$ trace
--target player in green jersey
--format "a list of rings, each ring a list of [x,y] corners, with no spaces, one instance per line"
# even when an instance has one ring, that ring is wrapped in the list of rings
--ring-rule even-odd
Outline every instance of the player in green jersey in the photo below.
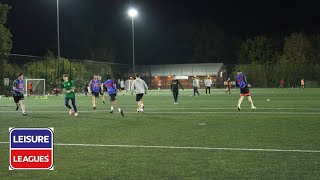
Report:
[[[71,106],[69,105],[69,101],[71,98],[73,108],[75,113],[74,116],[78,116],[77,108],[75,102],[75,95],[74,91],[75,87],[73,81],[69,80],[69,76],[66,74],[64,74],[63,77],[64,82],[62,82],[61,86],[61,90],[62,88],[65,95],[65,105],[69,110],[69,115],[72,115],[73,112]]]

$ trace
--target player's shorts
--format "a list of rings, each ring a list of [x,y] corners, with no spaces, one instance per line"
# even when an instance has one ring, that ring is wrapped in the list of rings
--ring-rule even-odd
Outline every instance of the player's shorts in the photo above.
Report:
[[[240,96],[250,96],[250,91],[248,86],[243,87],[245,88],[240,88]]]
[[[123,88],[122,86],[121,90],[125,90],[124,86]]]
[[[99,97],[100,92],[92,92],[92,95],[96,97]]]
[[[140,101],[142,99],[143,95],[144,94],[136,94],[136,101]]]
[[[179,93],[179,89],[172,89],[172,92],[175,93]]]
[[[110,98],[110,101],[115,101],[116,99],[115,98],[117,94],[115,93],[113,94],[109,94]]]
[[[17,104],[20,100],[24,100],[24,95],[22,94],[20,95],[15,95],[13,96],[15,104],[16,102]]]

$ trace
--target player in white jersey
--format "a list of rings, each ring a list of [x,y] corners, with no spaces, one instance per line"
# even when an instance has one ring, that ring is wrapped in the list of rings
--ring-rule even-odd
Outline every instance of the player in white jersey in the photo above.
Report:
[[[192,85],[193,86],[194,94],[193,95],[194,97],[197,92],[198,96],[200,95],[198,91],[199,87],[200,87],[199,80],[200,79],[198,79],[195,77],[194,77]]]
[[[120,88],[122,95],[124,95],[125,89],[125,83],[123,79],[121,79],[120,84]]]
[[[206,93],[207,95],[209,90],[209,96],[210,94],[210,90],[212,85],[212,81],[209,76],[208,76],[206,80],[204,82],[206,89]]]
[[[143,95],[146,94],[147,94],[148,88],[147,83],[146,85],[145,81],[140,78],[140,74],[138,73],[135,74],[136,79],[133,82],[131,88],[131,93],[132,95],[135,90],[136,96],[136,101],[138,105],[137,112],[141,112],[141,114],[144,110],[144,105],[142,99]]]

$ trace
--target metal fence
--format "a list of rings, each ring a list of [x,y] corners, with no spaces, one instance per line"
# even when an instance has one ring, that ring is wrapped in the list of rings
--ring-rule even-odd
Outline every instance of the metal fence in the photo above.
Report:
[[[88,60],[77,60],[60,58],[59,60],[53,57],[42,57],[18,55],[12,55],[8,56],[0,56],[0,95],[9,95],[12,87],[12,83],[17,77],[18,73],[23,73],[26,79],[46,79],[46,89],[51,90],[55,84],[59,84],[62,80],[62,74],[69,74],[72,80],[74,81],[78,91],[81,91],[84,84],[93,78],[93,74],[101,74],[103,81],[107,75],[111,75],[115,80],[122,79],[127,80],[131,77],[133,78],[132,66],[127,64],[121,64]],[[224,81],[229,78],[234,81],[237,70],[241,70],[246,76],[249,83],[255,87],[266,87],[268,88],[279,87],[281,78],[284,82],[284,87],[292,88],[293,87],[299,87],[302,79],[305,81],[305,87],[320,87],[320,64],[301,64],[283,63],[281,64],[224,64],[225,70],[223,74],[216,78],[216,82],[214,86],[218,88],[224,87]],[[170,88],[170,76],[161,77],[161,76],[154,77],[148,72],[140,72],[148,85],[152,89],[157,89],[160,78],[162,82],[162,88]],[[189,75],[189,80],[182,81],[187,88],[191,86],[193,76]],[[9,78],[10,85],[5,85],[5,78]],[[207,77],[199,77],[202,81]]]
[[[122,79],[130,74],[132,77],[132,70],[130,65],[114,63],[96,61],[88,60],[82,60],[68,59],[60,58],[59,60],[53,57],[39,57],[35,56],[15,55],[11,55],[9,56],[2,56],[0,60],[0,95],[9,95],[12,87],[12,83],[17,77],[19,73],[23,73],[25,79],[46,79],[46,89],[51,90],[54,83],[60,84],[63,74],[68,74],[75,83],[76,87],[80,91],[84,83],[92,79],[94,74],[98,74],[102,76],[103,80],[108,74],[115,79]],[[5,85],[5,78],[9,78],[10,85]]]

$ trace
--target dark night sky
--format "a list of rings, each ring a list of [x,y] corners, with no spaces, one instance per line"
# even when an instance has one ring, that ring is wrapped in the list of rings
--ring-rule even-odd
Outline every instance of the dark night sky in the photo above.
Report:
[[[139,17],[135,20],[136,58],[138,64],[151,63],[168,63],[171,57],[178,59],[175,63],[184,63],[186,59],[191,58],[191,50],[185,47],[185,41],[174,35],[183,33],[182,25],[191,24],[215,24],[224,29],[225,33],[242,38],[263,34],[272,35],[288,34],[294,32],[318,33],[320,29],[318,21],[320,16],[316,4],[304,1],[272,1],[268,0],[244,1],[184,0],[104,0],[60,0],[61,50],[61,57],[84,59],[89,57],[88,49],[94,47],[102,47],[110,43],[116,50],[118,62],[131,63],[131,21],[126,12],[130,5],[134,5],[139,11]],[[8,19],[7,26],[12,32],[14,42],[11,53],[36,55],[43,56],[48,48],[56,53],[56,0],[1,0],[2,3],[7,3],[12,6]]]

